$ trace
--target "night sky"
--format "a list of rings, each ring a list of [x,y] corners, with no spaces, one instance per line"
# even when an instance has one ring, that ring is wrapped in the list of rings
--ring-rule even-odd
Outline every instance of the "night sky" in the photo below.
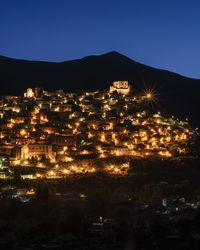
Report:
[[[29,60],[61,61],[75,59],[90,55],[97,55],[112,51],[117,51],[139,62],[152,66],[165,69],[179,73],[183,75],[200,79],[200,1],[186,0],[140,0],[136,1],[132,0],[128,1],[110,0],[51,0],[0,0],[0,55],[16,58],[31,59]]]

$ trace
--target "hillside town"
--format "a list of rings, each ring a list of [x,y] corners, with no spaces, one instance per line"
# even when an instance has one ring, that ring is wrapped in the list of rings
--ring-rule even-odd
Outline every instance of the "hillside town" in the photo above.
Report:
[[[200,198],[199,177],[199,136],[198,131],[191,128],[187,119],[183,120],[177,119],[159,105],[159,99],[154,90],[135,91],[133,86],[127,81],[116,81],[106,90],[87,92],[66,93],[62,90],[50,92],[40,88],[28,88],[22,96],[3,96],[0,101],[0,190],[1,220],[0,229],[3,233],[0,242],[1,249],[28,249],[63,249],[140,249],[188,249],[189,245],[195,249],[199,249]]]
[[[88,92],[64,93],[62,89],[51,93],[41,88],[27,89],[23,96],[3,96],[0,101],[0,152],[1,158],[0,162],[1,168],[0,177],[3,178],[11,177],[12,170],[9,167],[16,169],[18,167],[35,167],[38,169],[34,173],[22,175],[21,178],[61,178],[66,175],[74,173],[87,173],[99,171],[104,171],[113,174],[126,174],[131,165],[131,159],[154,158],[164,159],[191,154],[195,143],[195,132],[190,127],[187,120],[183,121],[179,120],[172,116],[162,115],[160,111],[150,110],[151,104],[155,102],[155,98],[153,91],[145,91],[140,94],[135,94],[132,86],[126,81],[116,81],[110,86],[109,90],[102,91]]]

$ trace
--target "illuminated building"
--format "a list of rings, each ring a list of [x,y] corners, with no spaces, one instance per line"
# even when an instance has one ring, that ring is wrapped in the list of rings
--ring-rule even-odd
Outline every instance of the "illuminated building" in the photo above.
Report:
[[[31,158],[35,156],[39,156],[43,155],[47,158],[48,158],[52,159],[54,156],[54,154],[52,150],[52,145],[42,144],[27,144],[29,145],[25,145],[22,149],[22,155],[21,153],[22,159],[24,159]]]
[[[130,94],[131,90],[131,86],[129,85],[128,81],[114,81],[113,84],[113,86],[110,86],[110,88],[109,92],[112,93],[115,91],[117,91],[117,93],[126,95]]]
[[[34,97],[34,93],[32,89],[30,88],[29,87],[25,93],[24,94],[25,99],[26,98],[30,98]]]

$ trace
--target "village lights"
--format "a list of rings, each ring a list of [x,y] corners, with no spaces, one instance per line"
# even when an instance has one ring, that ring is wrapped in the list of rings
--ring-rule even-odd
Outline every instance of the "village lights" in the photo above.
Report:
[[[92,173],[99,169],[98,162],[102,169],[112,174],[123,174],[127,172],[130,159],[155,157],[162,158],[166,158],[189,152],[189,144],[197,134],[198,131],[193,131],[186,122],[180,121],[173,117],[169,118],[156,111],[152,114],[151,109],[147,109],[156,101],[156,92],[152,89],[145,89],[137,98],[131,94],[125,94],[130,85],[125,81],[114,82],[113,88],[119,93],[113,92],[102,92],[66,94],[58,95],[54,92],[43,91],[44,97],[37,97],[37,91],[32,90],[33,98],[24,97],[12,103],[11,101],[0,104],[1,111],[0,116],[3,121],[0,127],[0,137],[2,148],[2,152],[8,151],[8,155],[16,156],[14,158],[10,157],[11,165],[17,168],[21,163],[21,166],[35,166],[47,172],[42,175],[48,178],[63,178],[64,174],[79,173]],[[25,116],[23,111],[25,110],[30,103],[32,110]],[[39,173],[33,175],[37,178],[41,176]],[[117,163],[122,160],[127,163]],[[16,112],[20,108],[20,115]]]

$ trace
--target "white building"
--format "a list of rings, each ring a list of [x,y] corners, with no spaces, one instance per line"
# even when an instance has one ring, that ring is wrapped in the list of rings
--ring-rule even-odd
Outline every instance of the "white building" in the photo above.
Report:
[[[30,98],[34,97],[34,93],[32,89],[30,88],[29,87],[25,93],[24,94],[25,99],[26,98]]]

